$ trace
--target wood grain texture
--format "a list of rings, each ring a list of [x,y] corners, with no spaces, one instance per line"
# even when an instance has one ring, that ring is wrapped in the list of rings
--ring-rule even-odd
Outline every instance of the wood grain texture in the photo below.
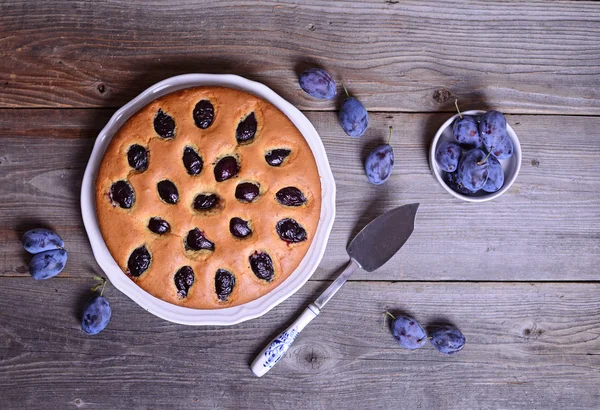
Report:
[[[170,2],[133,0],[125,2],[57,0],[50,2],[6,0],[0,7],[0,107],[115,107],[121,105],[155,82],[174,75],[191,72],[234,73],[263,82],[303,109],[330,110],[339,102],[318,102],[306,97],[297,85],[297,74],[308,66],[321,65],[329,69],[339,81],[344,80],[371,111],[427,112],[452,110],[453,97],[459,97],[464,105],[488,105],[512,113],[600,114],[600,8],[592,1],[466,1],[459,6],[443,1],[320,1],[202,1]]]
[[[384,211],[398,205],[414,202],[421,202],[415,231],[400,253],[374,274],[356,272],[354,280],[496,280],[527,281],[600,280],[600,161],[600,138],[593,133],[600,129],[600,118],[590,117],[513,115],[508,117],[520,138],[523,151],[522,169],[516,183],[505,195],[489,203],[479,204],[464,203],[445,192],[430,173],[426,152],[432,136],[449,115],[399,114],[372,114],[370,128],[361,139],[352,139],[343,134],[333,113],[307,113],[323,138],[337,185],[337,216],[323,262],[313,278],[329,280],[346,261],[345,248],[349,239],[364,225]],[[82,175],[96,135],[109,118],[112,110],[0,110],[0,188],[3,193],[0,210],[0,275],[27,275],[27,257],[18,240],[19,234],[32,227],[50,225],[65,238],[70,257],[64,276],[81,276],[97,270],[80,218],[79,197]],[[396,166],[390,182],[378,187],[368,184],[362,168],[362,160],[368,151],[385,139],[390,124],[396,131],[391,143],[396,153]]]
[[[231,327],[187,327],[168,323],[147,313],[111,286],[105,291],[113,309],[113,318],[104,333],[91,337],[80,331],[79,314],[93,280],[57,279],[40,283],[26,278],[0,278],[0,387],[3,409],[70,408],[280,408],[317,409],[348,408],[360,402],[360,408],[485,409],[563,408],[596,409],[600,404],[597,388],[600,382],[600,292],[597,284],[454,284],[350,283],[332,300],[321,315],[306,328],[283,360],[262,379],[254,378],[247,365],[267,340],[283,328],[324,284],[311,282],[296,295],[261,318]],[[468,340],[465,349],[454,356],[444,356],[429,345],[417,351],[402,350],[382,323],[384,310],[409,313],[425,325],[450,321],[460,328]]]
[[[589,1],[438,1],[235,0],[132,1],[0,1],[0,409],[222,408],[323,409],[367,408],[530,409],[600,409],[600,125],[600,3]],[[184,327],[153,317],[110,285],[105,292],[113,308],[112,321],[103,333],[89,337],[80,330],[81,312],[99,269],[93,257],[80,217],[79,200],[82,176],[96,136],[117,108],[163,78],[190,72],[233,73],[264,83],[304,111],[322,136],[338,187],[336,220],[323,261],[311,280],[296,294],[261,318],[231,327]],[[523,153],[522,170],[514,186],[503,197],[486,204],[466,204],[447,194],[431,175],[426,154],[435,131],[449,116],[457,96],[463,109],[501,109],[521,139]],[[254,377],[247,366],[256,354],[322,290],[346,262],[345,244],[361,227],[388,208],[412,202],[420,202],[415,232],[397,256],[375,273],[358,272],[302,334],[282,361],[261,380]],[[311,66],[324,66],[368,107],[371,121],[366,135],[356,140],[343,135],[335,111],[344,96],[328,102],[312,100],[297,87],[297,74]],[[430,346],[413,352],[400,349],[382,322],[385,310],[411,315],[425,325],[452,322],[466,334],[467,347],[457,355],[443,356]],[[43,226],[54,228],[65,240],[70,260],[60,277],[44,282],[32,281],[27,272],[28,257],[18,240],[26,229]],[[380,188],[368,184],[361,165],[368,152],[386,139],[388,126],[393,125],[396,166],[391,180]]]

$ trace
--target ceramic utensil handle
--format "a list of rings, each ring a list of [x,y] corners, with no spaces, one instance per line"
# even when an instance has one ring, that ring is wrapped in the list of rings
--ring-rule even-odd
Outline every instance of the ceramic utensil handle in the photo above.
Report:
[[[256,376],[261,377],[271,369],[285,354],[297,336],[321,311],[313,304],[310,304],[304,311],[289,327],[270,342],[255,359],[251,365],[251,369]]]

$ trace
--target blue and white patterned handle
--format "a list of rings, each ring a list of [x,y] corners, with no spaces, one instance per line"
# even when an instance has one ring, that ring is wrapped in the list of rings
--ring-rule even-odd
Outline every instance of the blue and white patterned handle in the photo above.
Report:
[[[256,358],[251,365],[251,369],[256,376],[261,377],[271,369],[285,354],[298,335],[321,311],[312,303],[304,311],[289,327],[270,342],[261,352]]]

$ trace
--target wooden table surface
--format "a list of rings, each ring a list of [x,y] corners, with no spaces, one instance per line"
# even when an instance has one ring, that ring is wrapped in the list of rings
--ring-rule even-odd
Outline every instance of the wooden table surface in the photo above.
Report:
[[[0,6],[0,409],[127,408],[213,408],[336,409],[385,408],[600,409],[600,3],[581,1],[302,1],[28,1],[3,0]],[[323,261],[311,280],[295,295],[260,318],[230,327],[186,327],[155,318],[110,285],[105,292],[113,307],[113,317],[106,331],[90,337],[80,330],[81,309],[100,270],[93,257],[80,217],[79,197],[82,175],[97,134],[116,110],[147,87],[164,78],[188,72],[235,73],[266,84],[303,111],[321,134],[337,184],[337,216]],[[523,153],[521,173],[512,188],[500,198],[484,204],[464,203],[447,194],[430,173],[426,151],[437,128],[453,113],[455,97],[465,109],[499,109],[520,137]],[[345,246],[354,232],[375,216],[394,206],[420,201],[415,234],[387,265],[372,273],[358,272],[302,334],[284,359],[264,378],[255,378],[247,366],[256,353],[329,283],[346,261]],[[322,102],[307,97],[297,85],[297,73],[312,65],[324,66],[370,110],[370,128],[360,140],[346,137],[337,123],[336,109],[340,101]],[[408,313],[426,325],[449,320],[464,332],[468,343],[461,353],[445,357],[430,346],[416,351],[402,350],[382,323],[385,310]],[[19,238],[26,229],[39,226],[53,227],[64,239],[70,256],[65,272],[50,281],[31,280]],[[394,125],[396,164],[391,180],[382,187],[369,186],[361,166],[366,152],[383,140],[389,125]]]

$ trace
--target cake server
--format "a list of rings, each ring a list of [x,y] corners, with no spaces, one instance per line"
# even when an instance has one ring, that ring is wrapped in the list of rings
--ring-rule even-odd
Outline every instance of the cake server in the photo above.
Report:
[[[304,310],[304,311],[289,327],[270,342],[255,359],[251,365],[251,369],[256,376],[261,377],[271,369],[285,354],[298,335],[321,311],[326,304],[358,268],[371,272],[377,269],[387,262],[406,242],[414,230],[414,222],[419,204],[415,203],[398,207],[388,211],[373,220],[358,233],[346,248],[350,258],[350,262],[344,270],[322,294]]]

